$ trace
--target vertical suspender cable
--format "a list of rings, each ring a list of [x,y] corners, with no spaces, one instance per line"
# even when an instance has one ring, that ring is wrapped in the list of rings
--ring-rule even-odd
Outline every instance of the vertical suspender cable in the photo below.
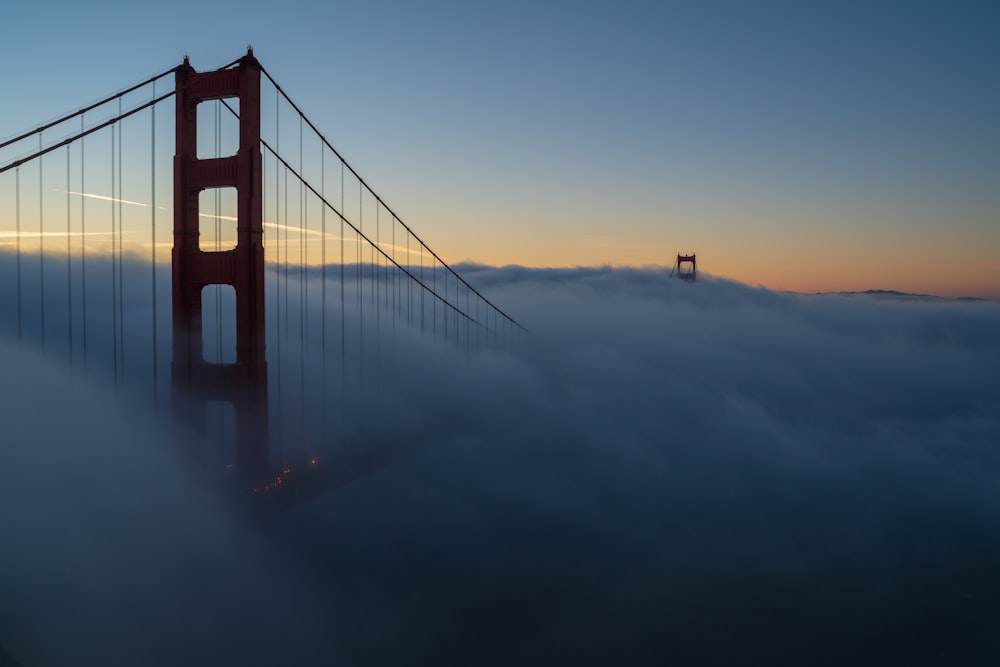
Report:
[[[370,266],[372,281],[372,285],[370,293],[372,298],[372,305],[377,306],[379,302],[379,290],[377,282],[377,278],[380,272],[381,261],[379,256],[376,252],[377,244],[373,245],[369,241],[369,248],[371,257],[370,262]],[[379,203],[375,197],[376,223],[378,225],[378,213]]]
[[[284,240],[284,251],[282,260],[284,319],[283,329],[285,334],[285,344],[289,345],[291,340],[290,323],[289,262],[289,232],[290,222],[288,192],[288,166],[283,166],[282,171],[283,175],[281,191]],[[279,393],[283,393],[282,387],[287,385],[280,380],[285,375],[283,367],[284,363],[283,358],[279,358]]]
[[[288,174],[289,170],[286,166],[283,170],[283,188],[282,188],[284,227],[284,264],[283,268],[284,278],[284,328],[286,335],[286,344],[290,343],[290,315],[289,276],[289,258],[288,254],[290,245],[289,238],[290,219],[288,207]],[[280,366],[283,365],[279,360],[279,374],[281,373]]]
[[[66,159],[66,237],[67,250],[66,267],[68,342],[69,361],[71,370],[73,366],[73,323],[71,265],[72,250],[71,241],[71,197],[70,193],[71,187],[71,161],[70,146],[67,144]]]
[[[301,115],[299,121],[299,214],[300,225],[299,234],[300,238],[299,247],[300,252],[299,259],[300,304],[299,308],[300,350],[300,395],[299,402],[301,443],[305,450],[305,312],[305,284],[306,272],[305,249],[306,224],[305,215],[305,192],[303,182],[304,167],[303,140],[303,126]]]
[[[119,332],[118,341],[120,348],[120,372],[124,383],[125,371],[125,347],[124,330],[125,316],[123,303],[124,299],[124,285],[123,280],[124,268],[123,261],[124,257],[123,248],[123,227],[124,223],[123,210],[123,192],[122,181],[124,170],[124,165],[122,157],[123,149],[123,139],[122,134],[123,122],[119,122],[117,126],[118,130],[118,245],[118,264]],[[122,112],[122,99],[118,98],[118,110],[120,116]]]
[[[284,179],[283,180],[284,228],[284,264],[283,268],[284,280],[284,302],[285,330],[287,334],[290,320],[289,311],[289,263],[288,259],[289,245],[289,231],[290,223],[288,209],[288,167],[283,169]]]
[[[396,220],[394,215],[392,219],[391,239],[392,263],[393,263],[392,280],[393,284],[392,288],[393,296],[392,302],[393,310],[393,337],[395,341],[396,322],[399,317],[399,311],[397,294],[398,278],[399,271],[396,256],[396,242],[395,238]]]
[[[117,394],[118,386],[118,345],[117,334],[118,330],[117,317],[117,286],[116,247],[115,217],[116,213],[115,200],[116,189],[115,172],[115,138],[114,125],[111,129],[111,167],[110,171],[111,177],[111,234],[112,248],[111,257],[112,279],[112,328],[114,385]]]
[[[358,357],[359,363],[359,397],[361,401],[358,412],[360,416],[362,429],[364,425],[365,417],[364,410],[365,404],[364,395],[364,332],[363,291],[362,282],[363,278],[362,261],[363,209],[363,187],[359,180],[359,206],[358,229],[356,245],[356,272],[358,293],[357,297],[358,303],[358,321],[359,337],[358,341],[359,351]]]
[[[81,263],[82,322],[82,347],[84,366],[87,361],[87,292],[86,269],[86,249],[87,237],[85,225],[85,208],[86,204],[85,189],[85,138],[81,137],[80,142],[81,150],[80,161],[81,223],[81,246],[82,250]],[[84,118],[81,113],[81,133],[84,129]]]
[[[152,382],[154,413],[158,403],[158,381],[157,344],[158,340],[156,272],[157,271],[156,258],[156,137],[156,105],[152,105],[151,110],[151,244],[151,276],[152,320]],[[152,98],[156,98],[156,88],[154,80],[152,90]]]
[[[322,274],[321,293],[321,352],[322,360],[321,371],[321,378],[322,386],[321,393],[322,445],[326,445],[328,441],[327,396],[327,347],[326,343],[327,331],[327,240],[325,182],[325,148],[320,142],[321,174],[321,197],[324,203],[321,207],[322,244],[321,249]]]
[[[437,325],[436,318],[437,303],[438,297],[432,299],[432,337],[436,340]],[[436,261],[432,265],[432,288],[437,295],[436,278],[438,271]]]
[[[23,339],[23,319],[22,296],[21,273],[21,227],[20,204],[20,166],[15,169],[15,219],[16,223],[17,285],[17,301],[18,343],[21,344]]]
[[[217,363],[223,363],[222,334],[222,289],[221,284],[215,284],[216,356]],[[214,248],[216,252],[220,252],[222,248],[221,239],[221,188],[214,188],[215,228],[215,237]],[[215,111],[214,146],[215,158],[221,157],[221,103],[217,100],[214,105]],[[221,402],[219,408],[220,425],[223,421],[223,410]]]
[[[344,209],[345,192],[344,187],[344,164],[341,159],[341,173],[340,240],[340,299],[341,311],[340,315],[341,327],[341,395],[340,402],[342,414],[341,419],[341,425],[346,424],[346,328],[345,315],[346,311],[345,300],[345,281],[344,252],[345,248]]]
[[[278,434],[284,434],[283,407],[284,403],[283,388],[283,362],[282,329],[287,334],[288,319],[287,248],[288,243],[287,234],[288,217],[287,212],[287,167],[281,167],[282,179],[278,179],[278,198],[275,203],[280,208],[282,200],[282,193],[284,196],[283,209],[283,216],[278,215],[284,228],[284,261],[282,262],[280,249],[277,257],[278,263],[276,277],[277,282],[282,282],[282,267],[284,271],[283,298],[284,310],[284,325],[282,321],[281,301],[279,301],[277,331],[278,348],[277,361],[278,409]],[[281,229],[279,225],[278,237],[281,238]],[[282,180],[284,184],[283,192],[281,186]]]
[[[384,283],[382,286],[382,293],[384,297],[384,303],[383,307],[388,314],[389,304],[388,279],[389,265],[388,259],[381,253],[379,260],[380,264],[379,281]],[[384,263],[385,270],[383,272],[382,267]],[[377,211],[382,207],[380,204]]]
[[[412,307],[412,280],[408,278],[406,282],[407,292],[407,325],[412,328],[413,324]],[[410,238],[411,234],[407,231],[407,243],[406,266],[407,273],[412,275],[412,261],[410,250]]]
[[[362,284],[362,278],[363,274],[362,267],[362,254],[361,250],[363,230],[363,193],[361,184],[359,181],[359,204],[358,231],[356,234],[356,274],[357,296],[359,304],[359,313],[361,313],[363,291]]]
[[[420,280],[422,285],[420,291],[420,321],[421,333],[424,333],[425,307],[425,288],[422,286],[425,284],[424,280],[423,259],[424,255],[422,242],[419,247],[420,257]]]
[[[262,175],[261,184],[261,202],[262,216],[261,220],[262,228],[266,223],[266,218],[268,214],[268,207],[270,203],[268,187],[268,162],[266,154],[262,153],[261,158],[261,171]],[[266,277],[267,269],[267,261],[269,254],[265,245],[265,235],[262,230],[262,251],[264,255],[265,289],[268,281]],[[261,103],[261,111],[264,111],[262,98]],[[263,118],[261,118],[261,126],[263,132]],[[270,419],[268,422],[269,426],[274,422]],[[264,435],[270,438],[270,431]],[[239,232],[237,229],[237,242],[238,244]],[[260,142],[263,146],[263,137]],[[269,441],[273,442],[273,438]]]
[[[275,192],[275,251],[274,258],[275,308],[276,352],[277,370],[276,374],[277,388],[277,434],[283,434],[282,407],[282,385],[281,362],[282,358],[281,321],[281,205],[281,174],[283,169],[278,158],[280,151],[280,97],[276,93],[275,116],[275,170],[274,174]]]
[[[42,157],[39,157],[39,256],[40,284],[40,306],[41,340],[43,352],[45,348],[45,284],[44,261],[44,228],[43,205],[43,180]],[[39,136],[39,148],[41,151],[42,145],[42,134],[40,131]]]
[[[398,264],[396,258],[396,238],[395,234],[396,226],[396,218],[387,207],[387,212],[389,212],[391,217],[391,239],[392,267],[387,266],[387,271],[391,270],[392,292],[392,335],[391,333],[393,371],[391,375],[393,384],[394,393],[396,389],[396,382],[395,365],[399,358],[398,354],[397,323],[399,316],[398,282],[399,272]],[[391,278],[387,272],[387,279]],[[389,286],[387,283],[387,290]]]
[[[381,413],[382,365],[382,341],[380,325],[381,301],[380,289],[381,277],[381,255],[376,257],[373,246],[372,253],[374,310],[376,319],[375,335],[376,365],[375,375],[376,397],[376,404],[375,421],[379,424]],[[376,220],[376,244],[381,251],[380,240],[380,203],[376,200],[375,204]]]

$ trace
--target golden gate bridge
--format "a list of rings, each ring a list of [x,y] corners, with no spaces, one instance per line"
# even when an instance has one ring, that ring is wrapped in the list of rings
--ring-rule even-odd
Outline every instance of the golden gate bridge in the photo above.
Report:
[[[246,55],[220,68],[198,73],[188,61],[80,109],[0,142],[0,337],[65,363],[71,371],[107,383],[122,400],[168,412],[198,436],[190,440],[215,450],[206,459],[232,472],[246,493],[274,498],[277,508],[386,461],[397,448],[352,448],[343,443],[369,441],[380,420],[395,415],[397,368],[411,355],[509,349],[525,329],[466,280],[405,223],[338,152],[248,49]],[[411,390],[434,391],[434,378],[427,377]],[[172,169],[159,163],[173,153]]]

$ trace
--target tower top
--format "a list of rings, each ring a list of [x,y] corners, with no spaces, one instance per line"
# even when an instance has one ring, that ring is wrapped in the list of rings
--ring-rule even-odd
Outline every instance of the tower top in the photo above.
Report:
[[[687,281],[693,281],[697,280],[697,270],[696,255],[693,253],[689,255],[685,255],[678,253],[675,263],[670,275],[674,278],[675,272],[677,278]],[[688,265],[690,270],[684,271],[684,265]]]

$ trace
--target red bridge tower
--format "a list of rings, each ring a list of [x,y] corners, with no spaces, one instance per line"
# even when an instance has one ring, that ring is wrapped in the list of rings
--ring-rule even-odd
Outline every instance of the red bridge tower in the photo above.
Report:
[[[176,149],[174,161],[174,243],[172,255],[173,354],[171,373],[178,415],[194,427],[204,427],[206,401],[224,401],[232,403],[236,419],[237,464],[244,473],[261,473],[268,459],[267,372],[265,350],[264,254],[262,238],[262,158],[260,148],[260,67],[251,50],[232,68],[196,73],[186,58],[176,73]],[[205,362],[203,354],[202,291],[207,285],[232,285],[236,299],[236,362],[231,364]],[[200,102],[228,98],[239,98],[239,149],[234,156],[209,159],[197,158],[197,106]],[[235,187],[237,195],[237,245],[231,250],[212,252],[202,250],[199,245],[200,223],[199,196],[202,189]]]
[[[695,254],[687,255],[678,254],[673,268],[671,272],[671,278],[676,274],[677,277],[686,281],[693,281],[697,280],[697,267]],[[684,269],[689,266],[688,270]]]

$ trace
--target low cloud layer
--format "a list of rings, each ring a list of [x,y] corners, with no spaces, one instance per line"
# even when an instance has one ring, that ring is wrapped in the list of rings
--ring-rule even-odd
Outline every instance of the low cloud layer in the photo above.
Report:
[[[180,453],[176,441],[195,438],[165,417],[129,411],[51,358],[27,356],[9,341],[0,350],[5,455],[13,478],[0,489],[0,521],[10,537],[0,549],[0,645],[26,665],[133,663],[152,664],[269,664],[286,655],[285,664],[988,664],[1000,648],[1000,495],[1000,304],[910,297],[782,294],[719,280],[686,284],[655,271],[616,269],[536,270],[469,266],[464,275],[532,331],[510,349],[465,353],[440,342],[409,342],[353,443],[376,452],[388,442],[397,453],[321,496],[258,524]]]

